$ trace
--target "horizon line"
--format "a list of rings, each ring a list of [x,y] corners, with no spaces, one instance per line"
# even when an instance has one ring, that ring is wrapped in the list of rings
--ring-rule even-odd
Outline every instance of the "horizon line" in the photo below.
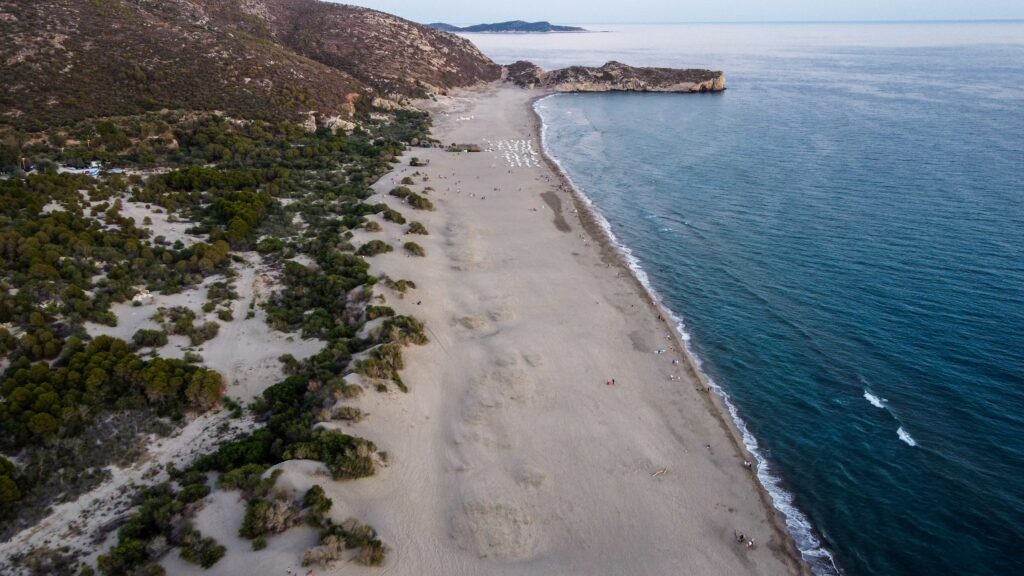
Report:
[[[700,24],[932,24],[955,23],[1024,23],[1024,18],[989,18],[985,19],[903,19],[881,20],[858,19],[850,20],[719,20],[669,21],[618,21],[557,23],[547,20],[539,20],[533,22],[547,22],[553,25],[646,25],[652,24],[669,25]],[[497,24],[517,21],[513,20],[487,22],[465,23],[453,23],[440,20],[435,20],[430,22],[420,22],[425,25],[441,23],[460,26],[468,25]]]

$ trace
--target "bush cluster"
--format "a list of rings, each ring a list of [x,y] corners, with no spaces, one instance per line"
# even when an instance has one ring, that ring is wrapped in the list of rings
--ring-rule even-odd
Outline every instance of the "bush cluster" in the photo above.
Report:
[[[137,498],[138,509],[118,531],[118,542],[110,551],[98,558],[97,567],[104,575],[117,576],[132,574],[164,574],[163,569],[156,562],[169,546],[181,546],[181,558],[206,568],[213,566],[225,555],[226,549],[211,538],[205,537],[191,526],[188,518],[194,509],[194,503],[206,496],[210,492],[204,474],[193,472],[178,475],[174,482],[166,482],[142,491]]]
[[[77,344],[64,364],[52,367],[44,362],[19,366],[0,386],[0,446],[16,449],[29,444],[42,443],[55,436],[77,435],[98,415],[105,411],[147,407],[165,415],[184,408],[205,411],[217,405],[223,396],[224,384],[219,373],[190,365],[180,360],[157,358],[146,361],[133,353],[130,346],[123,341],[101,335],[87,344]]]
[[[400,186],[390,191],[389,195],[403,199],[408,204],[414,208],[420,210],[434,210],[434,207],[430,200],[412,191],[408,188],[404,186]]]

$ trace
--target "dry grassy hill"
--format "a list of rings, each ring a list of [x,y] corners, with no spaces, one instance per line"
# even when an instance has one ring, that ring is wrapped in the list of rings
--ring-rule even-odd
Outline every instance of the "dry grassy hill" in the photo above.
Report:
[[[0,76],[0,123],[33,130],[95,116],[122,115],[163,108],[222,110],[239,117],[258,118],[294,117],[312,109],[326,115],[349,115],[378,95],[416,95],[497,79],[501,69],[464,39],[376,11],[314,0],[0,0]]]

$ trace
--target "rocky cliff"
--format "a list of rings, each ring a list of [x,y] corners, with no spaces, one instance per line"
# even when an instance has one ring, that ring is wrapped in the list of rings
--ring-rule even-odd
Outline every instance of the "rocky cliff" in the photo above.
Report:
[[[505,67],[504,74],[506,80],[524,88],[539,88],[562,92],[601,92],[618,91],[690,93],[695,92],[717,92],[727,89],[724,72],[699,69],[679,69],[634,67],[612,61],[598,68],[577,66],[547,72],[530,62],[520,61]]]
[[[0,123],[29,129],[72,122],[86,117],[124,115],[165,108],[222,111],[244,118],[296,118],[314,110],[324,115],[349,116],[379,97],[419,96],[498,79],[501,69],[467,40],[373,10],[311,0],[0,0]]]

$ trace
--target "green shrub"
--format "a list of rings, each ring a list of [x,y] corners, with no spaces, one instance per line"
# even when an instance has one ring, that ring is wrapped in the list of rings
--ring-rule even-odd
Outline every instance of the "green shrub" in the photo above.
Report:
[[[399,186],[389,191],[389,195],[400,198],[404,200],[410,195],[413,194],[412,190],[405,186]],[[408,184],[412,184],[413,183],[410,178]],[[403,185],[407,183],[403,181]]]
[[[331,499],[327,497],[322,487],[318,485],[314,485],[306,493],[303,498],[303,505],[309,509],[306,517],[308,523],[314,526],[321,526],[325,520],[325,516],[331,508],[333,503]]]
[[[363,412],[359,408],[350,406],[343,406],[335,409],[332,413],[332,419],[350,422],[360,422],[364,416]]]
[[[433,210],[434,208],[433,204],[426,198],[413,192],[408,188],[404,186],[400,186],[390,191],[389,195],[403,199],[408,204],[416,209],[425,210]]]
[[[243,465],[224,473],[218,480],[218,484],[222,489],[231,490],[239,490],[247,497],[265,496],[271,491],[282,471],[276,470],[266,478],[262,478],[268,466],[254,463]]]
[[[361,478],[373,475],[375,470],[372,455],[376,448],[374,444],[367,440],[350,436],[340,432],[317,429],[310,441],[295,444],[285,451],[285,459],[311,459],[323,462],[336,480]]]
[[[409,289],[415,289],[416,287],[415,283],[411,280],[401,279],[396,281],[389,278],[385,278],[384,282],[386,286],[404,295]]]
[[[373,256],[393,251],[393,248],[385,242],[378,240],[371,240],[362,246],[357,250],[356,254],[360,256]]]
[[[406,222],[406,220],[402,214],[395,210],[389,207],[385,207],[382,213],[382,217],[386,220],[403,226]]]
[[[268,524],[273,511],[273,506],[272,502],[259,498],[253,498],[248,501],[245,514],[239,532],[239,536],[249,539],[266,536],[270,531]]]
[[[304,566],[323,560],[334,560],[341,556],[341,548],[352,550],[358,550],[355,560],[360,564],[367,566],[379,566],[383,564],[386,554],[386,548],[379,538],[375,530],[354,518],[350,518],[338,525],[331,525],[320,532],[320,548],[306,553],[303,562]],[[319,552],[313,555],[309,552]]]
[[[415,256],[422,257],[426,257],[425,249],[417,243],[413,242],[406,242],[404,245],[405,250],[411,254]]]
[[[216,337],[219,331],[219,323],[211,321],[205,323],[189,332],[188,334],[190,342],[193,346],[197,346]]]
[[[413,234],[424,235],[428,235],[428,232],[425,226],[419,222],[414,221],[410,223],[407,233]]]
[[[394,379],[398,371],[405,367],[402,359],[401,346],[396,343],[380,344],[370,352],[366,358],[358,362],[356,369],[358,373],[371,378],[382,379]]]
[[[187,561],[201,566],[208,569],[217,563],[226,553],[226,548],[222,545],[218,544],[213,538],[207,537],[203,537],[199,531],[189,528],[182,535],[181,549],[180,556]]]
[[[210,302],[219,303],[226,301],[232,301],[238,299],[239,295],[235,290],[232,285],[226,282],[215,282],[208,287],[207,292],[207,297]]]
[[[204,498],[210,493],[210,488],[205,484],[196,484],[188,485],[179,492],[178,499],[183,502],[188,503],[195,502]]]
[[[373,320],[382,317],[394,316],[395,312],[391,307],[371,305],[366,307],[367,320]]]
[[[156,348],[164,346],[168,343],[168,338],[166,333],[161,330],[141,329],[136,331],[132,338],[133,345],[137,348]]]
[[[381,333],[383,341],[405,345],[414,344],[419,345],[423,345],[429,342],[425,332],[425,325],[420,321],[415,318],[408,316],[401,315],[390,318],[382,325]]]
[[[22,492],[17,483],[17,468],[5,457],[0,454],[0,519],[5,518],[16,503],[22,499]]]
[[[269,254],[283,252],[287,245],[282,239],[273,237],[262,238],[257,244],[256,249],[260,254]]]
[[[434,210],[434,206],[430,200],[423,196],[413,193],[406,198],[407,204],[418,210],[425,210],[432,211]]]
[[[377,222],[372,220],[368,220],[364,225],[364,229],[369,232],[380,232],[382,229],[381,225]]]

